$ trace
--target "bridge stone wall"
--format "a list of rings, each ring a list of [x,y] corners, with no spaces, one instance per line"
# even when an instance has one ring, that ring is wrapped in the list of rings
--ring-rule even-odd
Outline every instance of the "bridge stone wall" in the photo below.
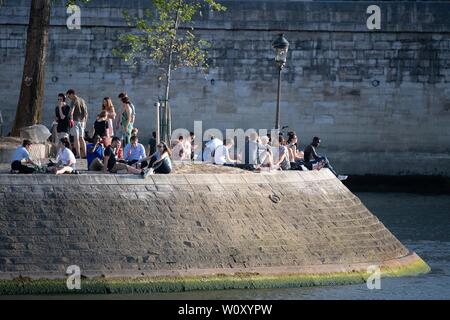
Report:
[[[286,68],[283,73],[281,104],[281,122],[298,132],[301,146],[305,146],[315,134],[323,138],[323,152],[333,161],[340,172],[352,174],[450,174],[450,88],[450,3],[434,1],[421,2],[407,1],[228,1],[220,1],[229,8],[225,13],[204,14],[195,20],[196,34],[212,42],[209,72],[205,74],[185,69],[175,70],[171,98],[174,128],[182,127],[193,130],[193,120],[203,120],[203,129],[214,128],[272,128],[275,119],[276,74],[271,43],[277,33],[284,32],[291,45]],[[92,116],[99,110],[103,96],[116,97],[119,91],[127,90],[137,106],[137,125],[146,141],[154,127],[154,100],[163,93],[163,81],[160,70],[153,65],[140,64],[134,69],[111,54],[120,34],[128,31],[121,10],[126,9],[133,15],[141,15],[150,1],[118,1],[94,0],[82,7],[82,29],[70,31],[65,26],[67,14],[61,5],[53,8],[46,78],[44,124],[51,125],[57,93],[73,87],[87,100]],[[19,93],[24,54],[29,0],[5,0],[0,8],[0,88],[2,96],[1,108],[7,131],[12,123]],[[366,29],[366,10],[369,4],[378,4],[382,10],[381,30],[371,31]]]

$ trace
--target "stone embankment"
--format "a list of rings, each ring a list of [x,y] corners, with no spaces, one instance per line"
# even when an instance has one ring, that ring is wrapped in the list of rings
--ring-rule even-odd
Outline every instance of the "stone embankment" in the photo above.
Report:
[[[386,228],[348,189],[327,170],[304,172],[239,173],[234,168],[232,172],[212,173],[181,173],[170,175],[154,175],[146,179],[129,175],[113,175],[89,174],[60,176],[46,175],[0,175],[0,293],[65,292],[66,270],[71,265],[79,265],[84,283],[82,292],[145,292],[219,288],[296,286],[355,282],[367,278],[367,266],[378,265],[386,275],[414,274],[429,271],[428,266],[416,255],[401,244]],[[202,166],[194,169],[201,172]]]

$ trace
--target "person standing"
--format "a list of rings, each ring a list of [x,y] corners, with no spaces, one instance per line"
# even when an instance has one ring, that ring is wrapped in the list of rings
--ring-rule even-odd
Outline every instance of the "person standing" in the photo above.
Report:
[[[156,148],[157,143],[156,138],[156,132],[154,131],[152,132],[152,136],[149,140],[149,144],[148,142],[149,148],[149,155],[152,155],[157,151]]]
[[[35,172],[35,169],[24,164],[26,164],[37,165],[31,160],[30,155],[30,153],[32,144],[30,140],[23,140],[23,141],[22,145],[18,147],[15,151],[13,155],[11,166],[11,171],[17,171],[20,173],[26,174],[30,174]]]
[[[190,156],[191,160],[196,160],[195,153],[196,152],[198,147],[195,143],[195,134],[194,132],[190,132],[190,138],[191,150],[191,154]]]
[[[118,99],[119,98],[121,102],[123,98],[128,98],[129,103],[131,110],[131,123],[133,126],[134,127],[135,120],[136,116],[136,112],[134,104],[132,103],[130,98],[128,96],[126,92],[122,92],[118,95]]]
[[[120,118],[119,116],[120,121],[120,125],[122,132],[122,138],[124,145],[126,145],[130,143],[131,134],[132,128],[133,130],[132,117],[132,110],[130,105],[130,101],[128,97],[123,97],[122,100],[122,112]]]
[[[57,132],[57,138],[58,140],[64,138],[69,138],[69,118],[70,108],[66,103],[66,98],[64,94],[59,92],[58,97],[58,103],[55,109],[55,120],[57,124],[56,130]]]
[[[84,139],[84,134],[88,117],[88,113],[87,106],[83,98],[77,96],[75,90],[69,89],[67,92],[67,96],[71,101],[69,118],[71,130],[71,133],[74,138],[74,145],[76,156],[86,158],[86,143]]]
[[[104,110],[98,114],[95,122],[94,123],[94,136],[99,136],[104,140],[102,141],[106,141],[110,138],[109,134],[110,133],[109,126],[109,120],[107,116],[107,112]]]
[[[190,134],[189,136],[185,137],[184,142],[184,152],[182,160],[191,160],[192,156],[192,142]]]
[[[105,141],[105,145],[109,145],[111,141],[110,140],[114,135],[114,121],[116,118],[116,114],[114,106],[110,97],[106,97],[103,99],[102,110],[106,111],[107,114],[109,135],[109,141]]]

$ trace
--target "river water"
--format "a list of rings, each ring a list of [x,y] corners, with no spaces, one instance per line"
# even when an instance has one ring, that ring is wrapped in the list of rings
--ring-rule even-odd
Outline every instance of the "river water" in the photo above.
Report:
[[[386,226],[405,246],[414,251],[424,260],[428,263],[432,270],[429,274],[414,277],[386,278],[381,278],[381,289],[369,290],[365,284],[321,287],[274,289],[232,290],[210,291],[199,291],[176,293],[164,293],[140,295],[104,295],[96,296],[88,295],[82,296],[58,297],[72,299],[204,299],[318,299],[450,299],[450,195],[423,195],[404,193],[377,193],[361,192],[356,194],[362,201]]]

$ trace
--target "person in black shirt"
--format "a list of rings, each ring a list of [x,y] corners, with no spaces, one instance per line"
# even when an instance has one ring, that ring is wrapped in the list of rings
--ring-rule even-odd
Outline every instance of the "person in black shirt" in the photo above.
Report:
[[[346,180],[347,176],[338,175],[329,162],[326,156],[321,156],[317,154],[316,149],[320,144],[322,140],[318,137],[314,137],[312,143],[305,148],[304,153],[304,157],[305,165],[308,169],[312,170],[316,168],[320,168],[324,167],[329,169],[333,174],[341,180]]]
[[[58,136],[58,140],[63,139],[61,138],[69,137],[69,129],[70,131],[69,122],[69,118],[68,116],[70,111],[70,107],[66,104],[66,98],[64,94],[59,92],[58,97],[58,104],[55,109],[55,116],[56,116],[55,120],[57,123],[57,129],[56,129]]]
[[[109,121],[107,117],[107,112],[104,110],[99,113],[95,122],[94,123],[94,136],[99,136],[104,139],[109,137]]]
[[[104,173],[117,173],[118,171],[125,170],[129,173],[137,174],[141,174],[144,170],[134,168],[123,163],[118,162],[117,157],[117,151],[120,147],[121,143],[120,138],[114,137],[110,145],[106,148],[104,152],[103,167]]]

